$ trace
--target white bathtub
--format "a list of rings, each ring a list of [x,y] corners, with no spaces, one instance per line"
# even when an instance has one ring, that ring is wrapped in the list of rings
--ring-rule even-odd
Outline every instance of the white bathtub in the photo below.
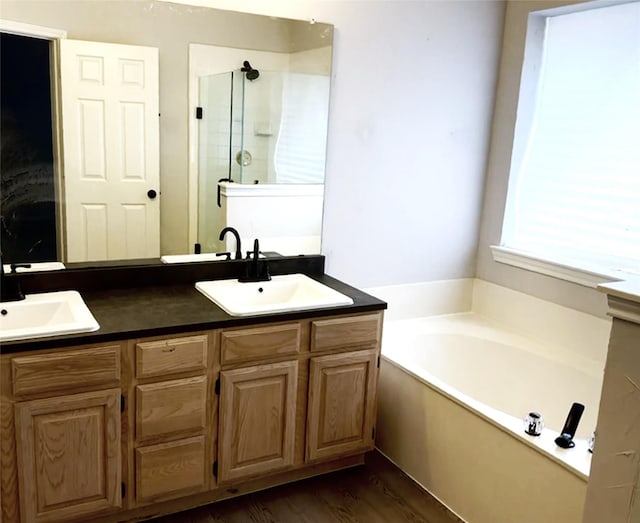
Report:
[[[475,312],[459,313],[385,321],[379,388],[379,408],[376,443],[380,450],[458,515],[470,523],[581,523],[591,458],[586,440],[595,428],[602,380],[603,361],[543,343]],[[575,449],[560,449],[554,442],[573,402],[583,403],[586,407],[577,432]],[[543,436],[535,437],[524,434],[522,418],[530,411],[540,412],[546,421]]]

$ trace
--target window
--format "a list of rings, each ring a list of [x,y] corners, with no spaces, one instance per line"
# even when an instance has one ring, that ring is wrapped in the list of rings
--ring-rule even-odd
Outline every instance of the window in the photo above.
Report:
[[[493,249],[497,260],[506,253],[516,253],[577,269],[620,279],[627,273],[640,274],[640,3],[635,2],[568,13],[532,13],[529,24],[507,201],[502,234],[502,248]],[[585,282],[579,277],[572,281]]]

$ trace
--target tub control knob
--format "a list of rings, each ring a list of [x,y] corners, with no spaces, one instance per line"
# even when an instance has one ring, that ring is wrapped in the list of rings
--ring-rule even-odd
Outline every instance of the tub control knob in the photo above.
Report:
[[[595,444],[596,436],[596,432],[594,429],[591,434],[588,441],[588,451],[591,453],[593,453]]]
[[[542,432],[544,426],[544,422],[542,417],[540,413],[536,412],[530,412],[524,419],[524,429],[526,433],[532,436],[540,436]]]

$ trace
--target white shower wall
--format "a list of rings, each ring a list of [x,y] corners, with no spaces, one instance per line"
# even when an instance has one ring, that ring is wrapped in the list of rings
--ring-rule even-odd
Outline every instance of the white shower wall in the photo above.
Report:
[[[261,252],[272,251],[283,255],[316,254],[320,252],[323,196],[324,186],[320,184],[316,185],[278,185],[272,184],[244,185],[226,182],[221,184],[222,213],[226,220],[224,224],[235,227],[244,241],[243,252],[252,249],[254,239],[259,239]],[[227,245],[222,247],[231,253],[235,250],[235,240],[227,237]]]

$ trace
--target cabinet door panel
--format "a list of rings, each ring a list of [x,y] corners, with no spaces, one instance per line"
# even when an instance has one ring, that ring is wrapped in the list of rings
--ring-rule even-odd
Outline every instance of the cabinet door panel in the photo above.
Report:
[[[206,425],[206,410],[207,376],[200,376],[191,378],[187,378],[136,386],[136,439],[145,440],[162,435],[178,433],[202,431]]]
[[[222,482],[284,468],[292,464],[294,457],[294,444],[298,361],[275,363],[221,372],[220,428],[219,451],[219,480]]]
[[[120,388],[104,391],[83,393],[16,404],[15,408],[19,470],[20,508],[24,521],[35,522],[57,521],[89,515],[121,506],[120,488],[121,474],[120,447]]]
[[[307,460],[312,460],[333,457],[373,448],[373,430],[375,418],[375,390],[377,378],[377,349],[340,354],[312,358],[310,366],[309,399],[307,415]]]
[[[141,502],[148,502],[201,492],[207,489],[208,478],[206,462],[205,440],[204,435],[192,438],[140,448],[136,449],[136,501]]]

